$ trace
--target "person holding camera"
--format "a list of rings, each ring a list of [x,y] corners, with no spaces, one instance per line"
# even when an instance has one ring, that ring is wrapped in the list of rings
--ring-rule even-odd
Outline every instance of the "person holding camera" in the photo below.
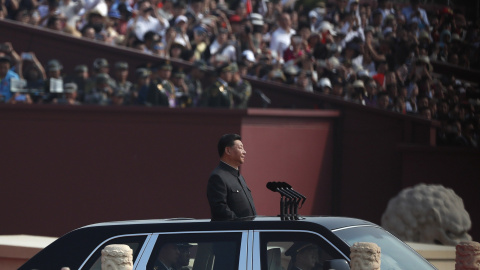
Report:
[[[126,36],[130,36],[130,33],[134,33],[138,40],[143,41],[144,36],[146,32],[151,31],[157,32],[163,37],[164,37],[166,29],[170,26],[169,21],[159,16],[152,6],[150,2],[145,0],[140,0],[142,1],[137,2],[138,10],[138,14],[134,17],[129,20],[127,24],[127,32],[128,32]]]
[[[416,20],[420,22],[419,28],[423,29],[428,27],[429,26],[430,26],[427,14],[425,10],[421,8],[420,7],[420,1],[418,0],[410,0],[410,5],[407,6],[402,9],[402,13],[405,17],[407,21],[407,23],[411,23]]]

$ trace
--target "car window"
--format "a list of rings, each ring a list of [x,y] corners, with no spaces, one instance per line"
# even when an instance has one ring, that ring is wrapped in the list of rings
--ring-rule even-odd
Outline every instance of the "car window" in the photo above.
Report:
[[[137,259],[138,255],[143,244],[145,242],[146,236],[129,236],[127,237],[120,237],[112,239],[103,244],[99,246],[88,260],[86,264],[81,268],[88,270],[101,270],[101,252],[104,248],[106,246],[113,244],[125,244],[129,246],[133,251],[133,263]]]
[[[260,237],[261,263],[262,270],[287,270],[300,268],[301,269],[323,269],[323,263],[328,260],[335,259],[344,259],[344,257],[327,242],[317,235],[309,233],[277,232],[261,232]]]
[[[238,269],[241,240],[242,233],[204,233],[200,234],[190,233],[185,234],[171,234],[159,235],[151,256],[147,264],[147,269],[159,270],[172,268],[176,269],[211,270],[231,270]]]

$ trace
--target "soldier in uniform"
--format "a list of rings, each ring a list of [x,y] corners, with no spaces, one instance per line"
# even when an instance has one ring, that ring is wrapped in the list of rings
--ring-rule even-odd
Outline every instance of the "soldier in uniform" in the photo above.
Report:
[[[130,102],[129,97],[131,94],[133,85],[132,82],[131,82],[127,80],[129,72],[128,69],[129,68],[128,63],[123,61],[120,61],[115,63],[115,70],[114,77],[115,75],[115,80],[113,85],[114,93],[117,96],[123,96],[125,99],[124,103],[129,104]]]
[[[189,90],[187,85],[185,82],[185,74],[181,68],[177,68],[179,69],[175,69],[172,73],[172,82],[174,87],[174,91],[176,98],[176,107],[183,108],[192,106],[192,99],[190,96]]]
[[[238,65],[234,63],[232,68],[233,70],[233,76],[232,80],[231,85],[233,89],[232,93],[233,99],[234,105],[233,103],[233,108],[242,109],[247,109],[248,102],[252,92],[252,87],[248,81],[242,79],[240,71]]]
[[[133,88],[131,97],[130,98],[132,102],[132,104],[144,105],[145,104],[149,86],[150,86],[150,77],[151,73],[149,69],[145,68],[139,68],[135,70],[136,79],[136,83]]]
[[[185,78],[185,82],[188,87],[190,96],[192,99],[193,106],[200,106],[200,99],[202,95],[203,90],[202,81],[204,78],[207,71],[207,63],[203,60],[196,60],[193,64],[193,68],[189,74]]]
[[[89,95],[96,84],[96,76],[99,74],[104,74],[109,75],[110,67],[107,59],[103,58],[96,58],[93,63],[92,76],[90,76],[89,80],[88,78],[85,84],[85,95]],[[114,84],[115,83],[114,79],[109,76],[108,77],[108,83],[112,88]]]
[[[175,107],[175,99],[174,86],[169,80],[171,76],[172,71],[172,67],[169,61],[167,60],[157,66],[153,68],[154,74],[154,78],[152,79],[147,92],[146,101],[146,105],[152,106],[156,106]]]
[[[217,69],[218,77],[214,84],[208,87],[204,92],[202,96],[202,106],[206,107],[225,108],[232,108],[233,102],[232,90],[228,84],[232,80],[233,72],[232,74],[233,67],[232,65],[227,63],[228,64],[224,64]]]

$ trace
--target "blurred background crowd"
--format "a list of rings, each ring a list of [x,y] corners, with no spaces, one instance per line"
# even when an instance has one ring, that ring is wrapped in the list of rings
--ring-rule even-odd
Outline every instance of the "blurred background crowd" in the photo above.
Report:
[[[92,63],[79,63],[71,73],[63,70],[62,59],[52,59],[46,63],[39,63],[34,52],[17,52],[9,42],[0,45],[0,99],[6,103],[43,103],[158,106],[179,107],[211,107],[246,108],[252,92],[248,77],[294,86],[304,91],[329,95],[366,106],[439,120],[442,126],[437,139],[439,144],[464,146],[477,148],[480,123],[480,93],[478,82],[462,81],[450,74],[438,74],[433,68],[431,61],[438,61],[466,69],[480,69],[480,19],[465,17],[467,6],[452,10],[448,5],[425,4],[417,0],[402,1],[382,0],[361,1],[357,0],[320,1],[298,0],[42,0],[0,0],[0,18],[21,22],[116,46],[128,47],[147,54],[157,55],[166,60],[153,65],[136,66],[135,81],[129,82],[129,62],[110,63],[100,56]],[[193,69],[185,71],[171,66],[169,58],[193,63]]]

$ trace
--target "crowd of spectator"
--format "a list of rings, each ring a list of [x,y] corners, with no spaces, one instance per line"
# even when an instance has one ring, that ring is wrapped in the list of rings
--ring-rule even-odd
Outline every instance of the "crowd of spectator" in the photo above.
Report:
[[[116,46],[124,46],[169,59],[179,59],[193,63],[193,71],[186,73],[180,69],[176,69],[167,61],[136,70],[135,82],[128,82],[128,62],[114,63],[112,73],[107,59],[97,58],[93,64],[79,63],[74,74],[63,74],[61,60],[52,59],[43,67],[32,52],[18,54],[9,42],[0,46],[0,89],[3,102],[140,105],[179,107],[207,106],[216,107],[245,108],[253,89],[244,78],[250,77],[293,85],[305,91],[322,93],[367,106],[439,120],[443,123],[438,140],[440,144],[477,147],[480,122],[480,95],[477,83],[459,80],[451,74],[436,74],[430,61],[438,61],[469,69],[480,69],[480,21],[467,20],[461,11],[439,6],[425,10],[421,6],[419,0],[402,1],[380,0],[365,1],[353,0],[323,1],[287,0],[44,0],[1,0],[0,18],[5,18],[69,33],[80,38],[88,38]],[[40,90],[33,93],[11,92],[9,78],[24,79],[28,88]],[[205,75],[211,66],[216,72],[216,77],[206,82]]]

